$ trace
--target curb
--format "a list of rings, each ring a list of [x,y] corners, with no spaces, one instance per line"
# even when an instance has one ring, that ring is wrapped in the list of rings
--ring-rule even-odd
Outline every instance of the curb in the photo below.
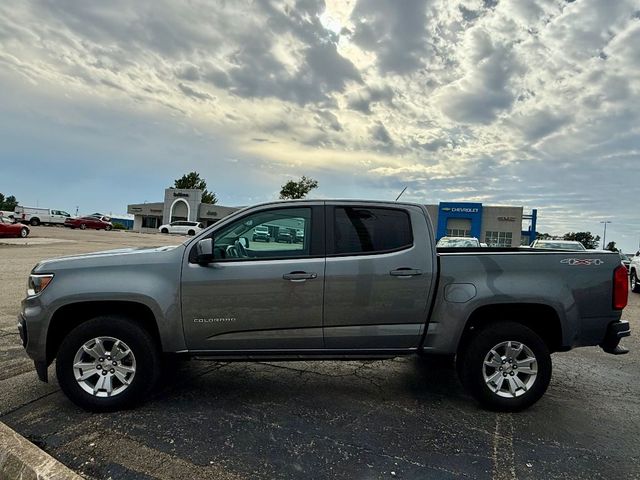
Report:
[[[0,421],[0,478],[5,479],[38,480],[83,480],[83,478],[17,433],[5,424]]]

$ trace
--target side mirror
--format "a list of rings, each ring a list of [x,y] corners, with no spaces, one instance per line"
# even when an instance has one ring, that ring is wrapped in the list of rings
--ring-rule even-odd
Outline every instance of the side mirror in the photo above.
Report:
[[[214,243],[212,238],[208,238],[198,241],[196,247],[197,257],[196,259],[197,263],[203,265],[211,263],[214,261],[214,257],[213,248]]]
[[[245,248],[249,248],[249,241],[247,237],[240,237],[238,240],[241,245]]]

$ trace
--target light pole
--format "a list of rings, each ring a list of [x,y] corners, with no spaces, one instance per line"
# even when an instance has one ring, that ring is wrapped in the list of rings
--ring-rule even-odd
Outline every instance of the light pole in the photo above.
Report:
[[[606,246],[606,234],[607,224],[611,223],[613,222],[606,220],[608,221],[600,221],[601,224],[604,224],[603,240],[602,249],[604,250]]]

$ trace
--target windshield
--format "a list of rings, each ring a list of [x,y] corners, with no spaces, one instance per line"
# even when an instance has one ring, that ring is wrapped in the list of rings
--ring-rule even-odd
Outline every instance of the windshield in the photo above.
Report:
[[[542,249],[562,249],[567,250],[582,251],[586,250],[582,244],[578,242],[564,242],[558,241],[560,242],[543,242],[545,243],[540,242],[536,243],[533,248]]]
[[[437,247],[441,247],[446,248],[446,247],[467,248],[479,247],[479,243],[477,239],[467,238],[442,238],[437,242]]]

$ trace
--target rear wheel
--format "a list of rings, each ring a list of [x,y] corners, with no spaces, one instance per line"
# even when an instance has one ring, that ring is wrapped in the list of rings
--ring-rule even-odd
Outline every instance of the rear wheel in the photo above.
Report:
[[[37,218],[31,218],[30,222],[29,222],[31,226],[36,226],[40,225],[40,220]]]
[[[163,228],[161,231],[161,233],[166,234],[168,234],[168,230],[167,228]]]
[[[630,274],[630,280],[631,290],[635,293],[640,293],[640,282],[638,279],[636,270],[632,270]]]
[[[28,236],[29,232],[29,230],[28,229],[23,227],[20,231],[20,237],[22,238],[26,238]]]
[[[535,332],[523,325],[513,322],[502,322],[491,324],[479,330],[458,354],[457,363],[458,373],[462,383],[472,396],[488,409],[503,411],[517,411],[527,408],[541,398],[545,392],[551,379],[552,365],[549,349],[545,343]]]
[[[88,227],[85,226],[87,225],[83,223],[83,224],[80,225],[80,229],[84,230]]]
[[[59,348],[56,364],[57,377],[62,390],[75,404],[87,410],[96,412],[111,411],[131,407],[144,400],[157,380],[160,371],[161,359],[158,347],[149,333],[133,321],[120,316],[101,316],[83,323],[71,331],[66,337]]]
[[[106,231],[108,231],[112,230],[112,226],[111,225],[107,225],[105,228]]]

